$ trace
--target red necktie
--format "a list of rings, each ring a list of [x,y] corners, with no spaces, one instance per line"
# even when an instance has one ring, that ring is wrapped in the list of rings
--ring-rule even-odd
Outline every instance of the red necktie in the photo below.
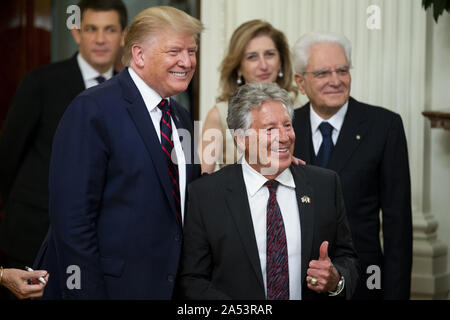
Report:
[[[181,203],[180,198],[179,177],[178,168],[177,164],[173,160],[172,153],[174,146],[172,138],[171,111],[170,106],[166,99],[162,99],[162,101],[158,104],[158,108],[162,111],[162,115],[160,123],[161,141],[161,146],[165,157],[167,161],[169,177],[171,182],[171,189],[176,208],[176,212],[178,219],[181,225],[182,220],[181,215]],[[173,154],[174,158],[177,155]]]
[[[288,256],[287,243],[284,224],[280,209],[276,197],[276,191],[280,182],[273,180],[269,180],[265,184],[269,190],[269,197],[267,207],[267,246],[266,259],[267,293],[267,300],[289,300],[289,277]]]

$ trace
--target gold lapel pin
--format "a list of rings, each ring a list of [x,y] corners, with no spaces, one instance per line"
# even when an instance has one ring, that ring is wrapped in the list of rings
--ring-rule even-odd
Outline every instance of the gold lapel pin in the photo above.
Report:
[[[359,140],[361,139],[361,136],[360,135],[356,135],[356,139]]]

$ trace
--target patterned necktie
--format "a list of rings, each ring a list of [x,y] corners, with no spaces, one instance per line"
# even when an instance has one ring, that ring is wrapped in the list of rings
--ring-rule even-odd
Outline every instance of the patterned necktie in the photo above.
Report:
[[[162,115],[160,122],[161,142],[161,146],[165,157],[167,161],[169,177],[170,179],[172,188],[171,189],[175,204],[177,217],[181,225],[182,222],[181,213],[180,191],[179,184],[179,177],[178,168],[177,164],[173,161],[173,157],[177,157],[174,152],[172,157],[172,151],[174,147],[172,136],[171,113],[171,109],[169,104],[166,99],[162,99],[162,101],[158,104],[158,108],[160,108]]]
[[[327,122],[322,122],[319,126],[319,131],[320,129],[323,139],[317,157],[317,162],[316,164],[321,167],[325,167],[327,166],[332,153],[334,148],[334,145],[332,140],[332,136],[333,126],[331,125]]]
[[[274,180],[269,180],[265,184],[269,190],[269,197],[267,207],[267,232],[266,272],[267,280],[267,300],[289,300],[289,277],[288,254],[288,250],[284,224],[280,209],[276,197],[276,193],[279,183]]]
[[[105,77],[104,77],[101,75],[100,75],[94,79],[100,84],[106,81]]]

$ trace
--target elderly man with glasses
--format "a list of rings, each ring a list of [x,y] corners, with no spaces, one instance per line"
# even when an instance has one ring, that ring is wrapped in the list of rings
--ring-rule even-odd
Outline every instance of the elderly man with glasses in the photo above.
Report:
[[[351,43],[345,36],[331,33],[310,33],[301,37],[294,46],[294,55],[295,79],[299,90],[309,98],[309,103],[295,111],[293,126],[297,137],[294,156],[304,159],[307,163],[331,169],[337,172],[341,180],[345,204],[355,248],[361,261],[362,270],[364,274],[354,295],[355,299],[408,299],[410,295],[412,257],[412,226],[410,178],[406,137],[400,115],[386,109],[359,102],[350,96],[351,80]],[[381,225],[383,233],[382,242],[380,240],[380,231]],[[379,281],[375,279],[373,269],[377,273]]]

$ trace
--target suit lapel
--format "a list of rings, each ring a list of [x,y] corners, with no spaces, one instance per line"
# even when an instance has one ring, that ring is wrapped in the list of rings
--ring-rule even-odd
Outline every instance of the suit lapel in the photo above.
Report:
[[[368,124],[363,110],[357,106],[358,102],[352,98],[350,98],[346,115],[334,150],[327,167],[337,172],[341,171],[361,142],[363,140],[368,129]]]
[[[234,172],[229,175],[227,186],[226,203],[235,223],[243,245],[251,263],[253,270],[256,274],[261,288],[264,293],[264,287],[259,256],[251,214],[244,180],[241,165],[239,164],[234,164],[233,167]]]
[[[300,166],[299,167],[291,165],[291,171],[293,175],[296,187],[296,196],[300,215],[301,235],[301,273],[302,285],[306,277],[306,273],[311,255],[314,225],[314,193],[312,188],[308,184],[304,172],[304,168]]]
[[[130,104],[127,108],[130,115],[137,128],[142,139],[151,158],[157,174],[171,208],[172,208],[174,218],[176,219],[176,210],[174,201],[173,201],[171,188],[166,161],[161,150],[161,145],[149,114],[144,102],[138,90],[132,81],[127,69],[124,69],[118,76],[123,89],[124,97]]]

